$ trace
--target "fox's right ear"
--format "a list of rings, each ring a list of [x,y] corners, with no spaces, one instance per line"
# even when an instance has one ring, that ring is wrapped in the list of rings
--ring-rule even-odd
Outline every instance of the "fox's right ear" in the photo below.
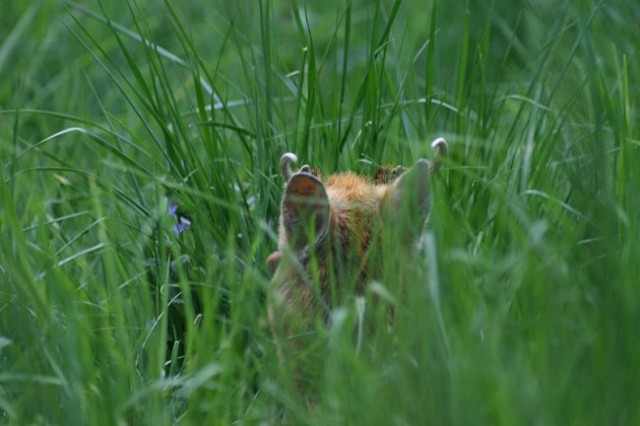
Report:
[[[447,154],[448,145],[444,138],[438,138],[432,142],[431,146],[435,153],[434,158],[431,162],[421,159],[411,168],[394,181],[389,190],[386,197],[383,201],[383,210],[386,218],[397,225],[396,230],[397,234],[411,238],[418,238],[431,209],[432,204],[431,183],[431,177],[439,171],[441,159]]]
[[[281,206],[281,226],[284,228],[289,247],[295,251],[299,251],[323,238],[327,234],[329,223],[329,200],[323,183],[317,178],[309,173],[301,172],[291,175],[286,187]]]
[[[438,172],[440,167],[442,158],[446,156],[448,151],[448,143],[444,138],[440,137],[431,142],[431,147],[434,151],[434,158],[430,164],[430,172],[433,176]]]
[[[383,201],[383,211],[387,219],[396,225],[395,231],[399,234],[409,234],[408,237],[413,238],[419,237],[422,228],[429,214],[432,202],[430,180],[430,164],[422,158],[410,169],[393,182],[387,193],[386,197]]]

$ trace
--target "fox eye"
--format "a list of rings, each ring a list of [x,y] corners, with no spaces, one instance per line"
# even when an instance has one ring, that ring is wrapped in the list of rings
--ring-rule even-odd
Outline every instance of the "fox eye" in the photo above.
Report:
[[[374,175],[373,180],[374,184],[379,185],[383,185],[392,183],[396,179],[404,173],[407,169],[402,166],[380,166],[376,171]]]

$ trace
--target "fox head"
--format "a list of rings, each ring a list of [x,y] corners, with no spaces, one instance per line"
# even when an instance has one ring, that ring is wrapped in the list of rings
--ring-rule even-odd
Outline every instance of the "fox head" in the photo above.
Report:
[[[283,155],[280,162],[281,172],[286,182],[281,203],[278,250],[270,255],[267,260],[276,294],[276,304],[304,315],[310,314],[322,306],[330,306],[336,294],[345,291],[359,291],[367,280],[376,279],[385,258],[381,251],[383,240],[392,241],[394,250],[410,250],[412,242],[418,240],[432,205],[430,180],[440,166],[439,159],[447,153],[447,142],[440,137],[432,143],[436,158],[431,162],[423,159],[407,170],[401,167],[380,169],[373,180],[350,172],[332,175],[325,180],[307,165],[294,172],[290,165],[297,160],[294,154],[288,153]]]

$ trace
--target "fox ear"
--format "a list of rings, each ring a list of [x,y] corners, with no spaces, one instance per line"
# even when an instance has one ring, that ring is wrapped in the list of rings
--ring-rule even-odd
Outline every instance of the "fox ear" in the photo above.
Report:
[[[419,160],[417,164],[394,181],[382,202],[382,209],[385,219],[395,224],[395,233],[405,238],[418,238],[429,215],[432,205],[431,187],[430,178],[438,173],[442,158],[447,155],[448,143],[444,138],[438,137],[430,144],[435,154],[431,163],[423,159]]]
[[[383,211],[386,219],[403,228],[395,231],[404,236],[415,238],[419,236],[430,211],[432,203],[431,197],[430,178],[430,165],[427,160],[421,159],[417,164],[394,181],[388,191],[386,196],[383,201]]]
[[[320,180],[311,174],[300,172],[292,175],[287,183],[281,206],[281,226],[284,230],[289,247],[295,251],[299,251],[323,238],[328,230],[329,220],[329,203],[327,194],[324,186]]]

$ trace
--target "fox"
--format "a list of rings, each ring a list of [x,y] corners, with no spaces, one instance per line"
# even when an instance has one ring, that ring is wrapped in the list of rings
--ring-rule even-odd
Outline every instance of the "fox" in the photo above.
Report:
[[[291,166],[298,160],[294,153],[285,153],[280,160],[280,172],[285,182],[280,206],[278,248],[267,257],[267,264],[271,277],[267,312],[279,355],[282,360],[282,342],[310,334],[318,320],[328,324],[332,309],[352,295],[362,294],[367,283],[380,279],[384,265],[384,247],[392,247],[394,251],[411,249],[420,237],[431,210],[432,200],[430,180],[437,174],[443,157],[447,155],[448,145],[444,138],[437,138],[430,144],[435,153],[432,161],[421,159],[411,167],[389,166],[379,168],[373,177],[362,176],[349,171],[330,175],[325,180],[319,171],[305,164],[295,172]],[[297,348],[305,344],[300,343],[293,346]]]

